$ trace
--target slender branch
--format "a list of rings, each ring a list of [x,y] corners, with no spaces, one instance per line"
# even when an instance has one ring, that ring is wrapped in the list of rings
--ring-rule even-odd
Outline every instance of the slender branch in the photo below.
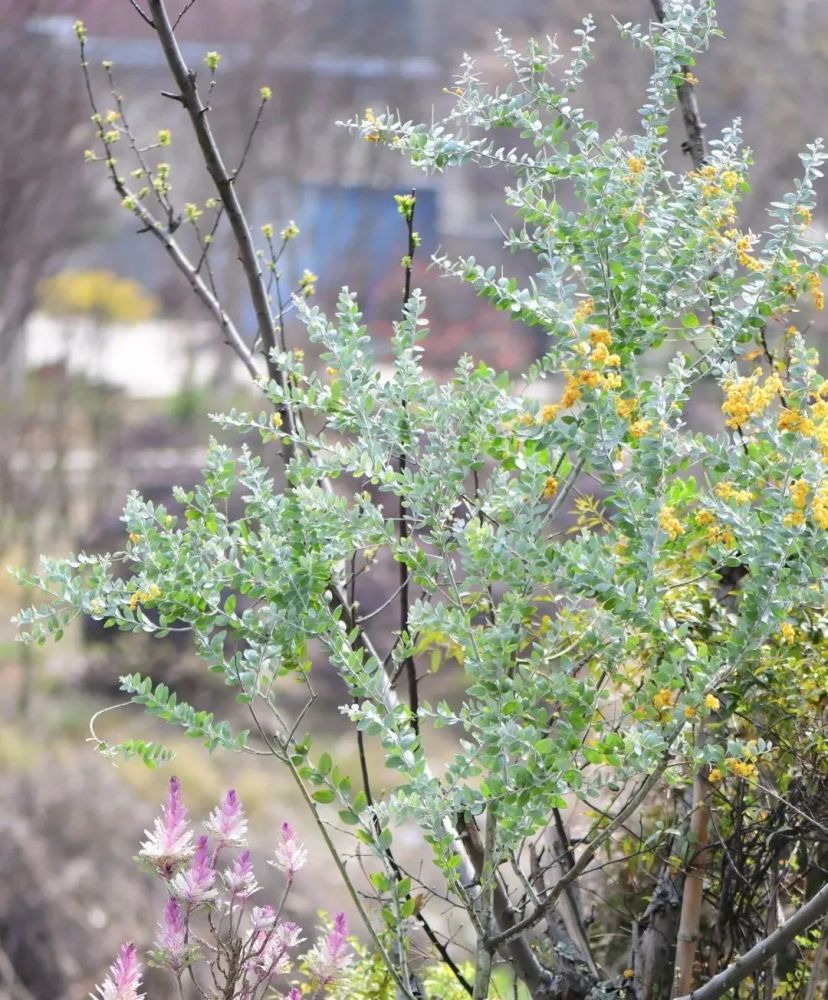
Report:
[[[712,787],[707,779],[709,769],[707,765],[702,765],[694,780],[693,789],[693,801],[689,824],[689,852],[683,889],[681,913],[677,936],[674,970],[674,995],[683,994],[691,988],[700,926],[704,887],[704,868],[707,857],[707,847],[709,836],[710,806]],[[703,745],[704,735],[702,730],[699,740],[699,746]]]
[[[684,80],[677,88],[677,95],[681,111],[687,138],[682,147],[691,157],[694,166],[697,170],[705,163],[707,156],[706,142],[704,136],[704,124],[701,119],[694,86],[688,78],[689,67],[682,66]],[[651,0],[652,5],[659,22],[663,24],[666,17],[666,13],[663,0]]]
[[[154,28],[155,26],[152,20],[140,6],[136,0],[129,0],[129,3],[142,19],[149,27]],[[195,0],[191,1],[195,3]]]
[[[260,374],[254,358],[237,328],[217,298],[199,275],[197,270],[167,228],[149,211],[126,185],[116,170],[98,123],[97,130],[102,143],[111,181],[117,193],[123,200],[128,199],[137,218],[143,223],[144,231],[149,232],[162,243],[177,269],[184,275],[196,295],[212,315],[224,333],[227,342],[239,357],[250,374],[255,378]],[[100,118],[94,94],[85,49],[85,43],[82,38],[80,44],[81,62],[88,99],[97,122]]]
[[[669,750],[680,730],[676,729],[660,762],[626,804],[602,831],[597,834],[586,846],[576,861],[558,881],[541,904],[523,919],[491,938],[488,943],[490,948],[494,949],[534,926],[542,920],[548,911],[554,907],[564,890],[586,870],[598,851],[612,835],[640,805],[660,780],[669,763],[670,757]]]
[[[716,1000],[726,994],[746,978],[757,971],[794,939],[828,912],[828,883],[823,888],[772,933],[760,941],[744,955],[735,960],[732,964],[701,987],[682,997],[677,1000]]]
[[[493,954],[486,944],[493,922],[494,895],[496,879],[496,869],[494,863],[496,844],[496,813],[491,800],[487,806],[483,857],[480,875],[481,891],[477,901],[479,926],[476,954],[476,964],[473,1000],[484,1000],[488,997],[491,979]]]
[[[413,259],[417,244],[414,229],[414,216],[416,204],[416,192],[413,188],[408,197],[410,200],[402,203],[407,230],[407,255],[405,259],[405,273],[403,303],[403,309],[407,306],[411,296],[412,274]],[[402,660],[407,679],[409,707],[411,712],[411,727],[419,738],[419,698],[417,674],[413,656],[409,655]],[[402,558],[399,565],[400,609],[400,635],[407,634],[410,609],[410,572],[407,564]],[[401,546],[409,539],[410,529],[403,492],[404,488],[401,482],[400,491],[398,535]],[[398,470],[402,477],[406,469],[407,455],[402,441],[398,465]],[[405,399],[402,404],[403,425],[401,436],[408,431],[408,415]]]
[[[183,58],[163,0],[149,0],[155,27],[170,70],[180,91],[181,102],[188,115],[207,170],[219,194],[235,240],[257,322],[258,336],[263,346],[269,374],[283,390],[287,389],[284,374],[273,360],[270,353],[277,348],[273,318],[263,276],[246,217],[235,189],[232,177],[225,166],[208,121],[207,107],[202,100],[197,87],[195,71],[189,68]],[[296,436],[292,410],[286,403],[279,409],[289,437]],[[286,453],[291,455],[293,446],[288,443]]]

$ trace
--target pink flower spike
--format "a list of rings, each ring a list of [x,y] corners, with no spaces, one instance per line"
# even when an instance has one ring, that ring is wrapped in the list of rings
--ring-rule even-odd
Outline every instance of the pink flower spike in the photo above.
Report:
[[[242,899],[247,899],[260,889],[252,868],[249,851],[245,850],[223,873],[223,880],[230,895]]]
[[[123,944],[114,963],[110,967],[109,974],[101,986],[95,987],[101,997],[96,998],[94,994],[89,994],[94,1000],[143,1000],[145,995],[138,992],[141,985],[141,966],[137,959],[135,946],[128,942]]]
[[[171,898],[165,908],[163,924],[159,924],[159,931],[156,941],[157,946],[163,960],[174,972],[178,973],[184,969],[186,962],[187,943],[186,938],[186,922],[184,914],[176,899]]]
[[[317,943],[308,955],[308,964],[315,978],[320,986],[328,985],[335,981],[350,963],[352,958],[347,941],[348,929],[344,913],[339,912],[335,914],[333,926],[329,932]]]
[[[262,907],[253,907],[251,918],[252,928],[251,933],[255,934],[269,931],[274,927],[276,916],[275,911],[271,905],[266,905]]]
[[[244,847],[247,843],[247,820],[241,803],[234,789],[230,789],[223,798],[219,806],[214,809],[205,825],[214,835],[219,842],[219,846],[228,845],[239,847]]]
[[[301,1000],[301,992],[298,987],[292,987],[289,992],[287,996],[287,1000]]]
[[[286,873],[289,879],[304,866],[307,860],[307,852],[304,846],[296,839],[296,835],[289,823],[285,821],[281,826],[282,839],[276,848],[273,861],[268,862]]]
[[[201,836],[198,841],[197,848],[187,869],[176,874],[172,881],[171,888],[174,895],[191,906],[195,906],[208,902],[217,895],[217,891],[214,887],[216,874],[210,860],[206,836]]]
[[[192,854],[192,832],[189,828],[186,808],[181,800],[180,783],[177,777],[171,777],[169,783],[168,793],[160,816],[155,819],[153,831],[144,830],[148,839],[142,843],[138,856],[148,861],[165,878],[170,879],[188,861]]]

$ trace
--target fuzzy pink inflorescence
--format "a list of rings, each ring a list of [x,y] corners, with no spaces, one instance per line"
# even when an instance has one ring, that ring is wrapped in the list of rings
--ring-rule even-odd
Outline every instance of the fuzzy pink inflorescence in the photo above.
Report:
[[[247,821],[244,810],[235,790],[231,788],[221,801],[220,805],[214,809],[205,825],[218,841],[219,846],[228,845],[236,847],[244,847],[247,843]]]
[[[304,866],[307,860],[307,852],[304,846],[297,840],[295,832],[287,821],[281,823],[281,841],[277,846],[274,853],[274,858],[270,863],[287,874],[290,879]]]
[[[160,816],[155,819],[153,831],[145,830],[147,839],[142,845],[138,855],[153,865],[160,874],[169,879],[189,860],[193,852],[192,841],[193,834],[189,826],[186,809],[181,798],[180,782],[175,776],[169,780],[168,793]]]
[[[123,944],[114,963],[110,967],[109,974],[101,986],[96,987],[99,994],[99,999],[93,994],[89,994],[94,1000],[143,1000],[145,994],[138,992],[141,986],[141,965],[138,961],[135,947],[132,943],[128,942]]]

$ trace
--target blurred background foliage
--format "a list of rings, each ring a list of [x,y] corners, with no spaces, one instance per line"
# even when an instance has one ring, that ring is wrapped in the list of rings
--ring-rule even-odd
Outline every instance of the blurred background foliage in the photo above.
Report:
[[[76,17],[86,21],[93,72],[104,103],[108,84],[100,62],[110,60],[134,130],[153,143],[159,129],[169,129],[170,180],[179,199],[201,205],[211,193],[179,107],[159,95],[169,85],[160,50],[127,0],[0,0],[0,546],[4,563],[31,565],[41,553],[120,548],[122,500],[131,488],[165,503],[174,484],[193,485],[212,426],[206,414],[250,402],[253,394],[242,371],[160,249],[114,201],[100,164],[83,162],[93,134],[71,24]],[[589,9],[599,23],[599,45],[581,100],[606,132],[634,129],[648,68],[646,56],[620,40],[611,19],[647,21],[647,0],[510,0],[393,0],[196,0],[179,26],[186,57],[198,65],[210,49],[223,54],[211,108],[214,128],[231,161],[242,153],[264,84],[273,92],[239,185],[253,220],[280,228],[294,218],[300,230],[285,267],[294,285],[306,267],[318,274],[317,300],[329,307],[342,284],[357,288],[380,355],[400,305],[404,235],[391,195],[418,186],[417,227],[424,239],[414,278],[428,292],[432,330],[425,361],[445,373],[463,351],[517,373],[541,350],[543,334],[518,327],[425,266],[431,251],[461,251],[522,277],[530,264],[503,254],[497,223],[509,226],[500,172],[472,170],[425,178],[334,124],[370,107],[399,109],[404,118],[426,119],[444,102],[462,51],[475,55],[487,80],[506,74],[491,53],[496,26],[518,39],[546,33],[566,38]],[[105,635],[87,623],[59,646],[35,650],[15,644],[9,617],[27,599],[6,575],[0,578],[0,667],[3,671],[0,746],[0,996],[57,1000],[85,994],[124,936],[146,944],[160,908],[152,886],[129,861],[164,792],[165,775],[130,763],[116,770],[85,743],[90,715],[114,700],[118,675],[135,670],[175,683],[189,701],[229,718],[242,709],[198,671],[185,646]],[[719,21],[727,36],[697,67],[698,95],[710,137],[739,115],[756,160],[741,222],[745,228],[765,225],[765,207],[798,172],[797,152],[825,127],[828,4],[821,0],[721,0]],[[245,801],[259,848],[268,852],[280,819],[304,820],[280,775],[248,758],[206,757],[200,747],[181,743],[174,767],[195,810],[205,810],[231,784]],[[336,708],[344,695],[336,678],[317,678],[320,746],[356,771],[356,750]],[[337,880],[306,828],[315,860],[311,891],[297,897],[297,916],[312,920],[316,907],[337,894]],[[143,717],[110,712],[97,723],[100,735],[154,735]],[[226,245],[215,250],[217,283],[229,305],[241,299]],[[676,128],[675,168],[686,169]],[[824,206],[813,220],[818,232],[828,225]],[[697,422],[711,422],[701,392]],[[150,977],[149,995],[165,995]]]

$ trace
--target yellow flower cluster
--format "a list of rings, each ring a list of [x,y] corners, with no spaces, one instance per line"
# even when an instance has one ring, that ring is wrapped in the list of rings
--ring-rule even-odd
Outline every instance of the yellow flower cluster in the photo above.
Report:
[[[707,693],[704,698],[704,705],[711,711],[717,711],[720,707],[720,701],[716,695],[712,693]]]
[[[363,134],[364,139],[369,142],[379,142],[381,139],[381,135],[376,125],[376,120],[372,107],[366,107],[364,114],[364,124],[368,126],[366,130]]]
[[[659,513],[658,518],[659,527],[666,532],[672,541],[684,534],[686,528],[676,516],[674,507],[666,504]]]
[[[621,418],[629,420],[636,409],[638,405],[638,400],[635,396],[628,398],[621,398],[616,401],[616,411]]]
[[[714,514],[706,508],[695,512],[695,522],[698,527],[706,528],[705,537],[706,541],[710,544],[720,544],[726,548],[730,548],[734,546],[735,540],[731,530],[718,524]]]
[[[633,155],[627,158],[628,179],[633,182],[637,181],[644,170],[646,165],[646,162],[643,157]]]
[[[130,609],[134,612],[139,604],[151,602],[161,596],[161,591],[157,584],[151,584],[147,590],[139,589],[132,594],[130,598],[129,605]]]
[[[814,520],[818,526],[824,530],[828,530],[828,479],[822,481],[822,483],[814,498],[812,506],[812,513]]]
[[[673,693],[670,689],[664,688],[656,693],[652,700],[652,703],[660,712],[672,706],[673,702]]]
[[[820,311],[824,309],[825,303],[825,297],[821,287],[821,281],[819,276],[814,271],[807,275],[805,280],[812,297],[815,308]]]
[[[781,624],[779,631],[782,641],[786,644],[793,644],[796,639],[796,631],[792,624],[786,621]]]
[[[758,367],[750,377],[728,378],[724,384],[725,399],[722,405],[722,411],[728,418],[725,422],[728,427],[738,428],[747,423],[750,419],[761,415],[777,393],[781,392],[783,387],[778,374],[774,373],[761,382],[762,371]]]
[[[582,323],[591,316],[594,311],[594,301],[590,298],[583,301],[576,309],[573,318],[573,322],[576,324]]]
[[[748,503],[755,499],[755,494],[747,490],[743,490],[737,489],[733,483],[728,481],[722,481],[715,486],[715,493],[719,498],[727,501],[731,500],[737,504],[741,504]]]
[[[726,762],[730,771],[739,777],[745,779],[752,779],[756,777],[758,773],[756,765],[750,762],[733,758],[728,758]]]
[[[745,234],[739,235],[735,229],[727,231],[725,235],[734,239],[734,247],[739,264],[751,271],[760,271],[764,269],[764,265],[751,255],[752,241],[751,237]]]
[[[722,173],[721,180],[722,184],[726,190],[733,191],[741,181],[741,176],[735,171],[731,170],[727,170]]]
[[[652,420],[640,419],[632,423],[631,424],[629,430],[630,435],[637,440],[639,439],[648,433],[652,426]]]
[[[552,499],[558,494],[559,484],[557,478],[553,475],[549,475],[544,482],[543,497],[546,499]]]
[[[784,522],[786,526],[799,526],[803,524],[805,520],[805,509],[810,489],[809,484],[804,480],[800,479],[791,483],[789,489],[790,497],[795,509],[785,516]]]
[[[814,431],[814,426],[812,421],[808,418],[804,417],[799,409],[794,407],[790,407],[782,410],[778,419],[778,427],[780,431],[789,431],[795,433],[800,433],[806,435],[811,435]]]

